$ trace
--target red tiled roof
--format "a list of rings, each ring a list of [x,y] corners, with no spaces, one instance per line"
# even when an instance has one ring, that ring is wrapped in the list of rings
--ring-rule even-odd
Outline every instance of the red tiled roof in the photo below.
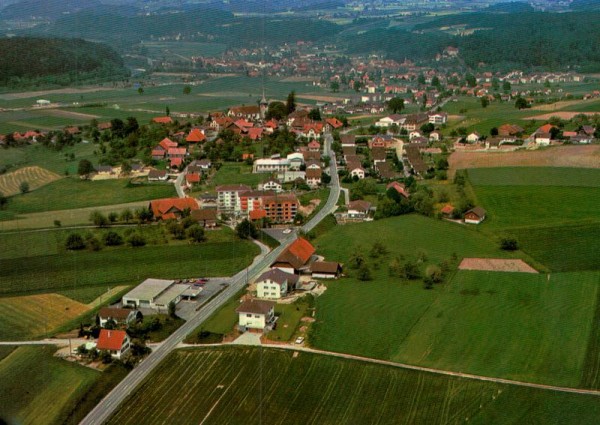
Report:
[[[154,200],[150,202],[150,207],[152,211],[155,218],[159,218],[166,219],[165,216],[170,212],[174,210],[181,212],[188,208],[191,210],[195,210],[199,209],[197,202],[192,198],[168,198],[164,199]]]
[[[178,143],[173,141],[167,137],[165,138],[159,142],[159,146],[163,148],[164,150],[168,150],[170,148],[177,147],[178,145]]]
[[[551,129],[555,127],[551,124],[546,124],[538,128],[537,132],[540,133],[550,133]]]
[[[153,122],[163,124],[168,124],[173,122],[173,120],[168,116],[164,116],[162,117],[156,117],[152,119]]]
[[[200,174],[196,173],[191,173],[193,174],[187,174],[186,177],[186,181],[189,183],[196,183],[200,182],[201,179]]]
[[[325,121],[335,129],[339,128],[343,126],[343,123],[336,118],[330,118]]]
[[[127,335],[125,331],[119,330],[113,330],[101,329],[98,340],[97,345],[97,350],[107,350],[118,351],[120,350]]]
[[[170,159],[170,165],[171,167],[175,166],[179,166],[182,164],[183,160],[182,158],[176,157]]]
[[[187,149],[185,148],[177,148],[173,147],[168,149],[168,155],[172,155],[185,156],[186,152],[187,154]]]
[[[248,128],[248,137],[252,140],[258,140],[262,137],[263,129],[264,128]]]
[[[454,207],[450,204],[446,204],[441,210],[442,213],[447,215],[452,214],[453,210],[454,212]]]
[[[306,239],[299,237],[277,258],[276,263],[289,263],[296,269],[301,267],[307,263],[316,250]]]
[[[309,148],[313,148],[317,149],[320,148],[320,143],[315,140],[312,140],[308,145]]]
[[[262,209],[256,209],[258,210],[253,210],[249,212],[249,216],[250,220],[258,220],[266,217],[268,215],[267,214],[266,210]]]
[[[190,131],[190,132],[186,138],[186,141],[190,143],[197,143],[202,142],[206,140],[206,137],[199,129],[195,128]]]

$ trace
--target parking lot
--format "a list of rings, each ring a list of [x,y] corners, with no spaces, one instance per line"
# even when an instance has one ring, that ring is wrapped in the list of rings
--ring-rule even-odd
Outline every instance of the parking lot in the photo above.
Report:
[[[213,278],[207,278],[207,282],[199,286],[202,290],[195,300],[187,301],[183,300],[178,303],[176,307],[176,315],[187,321],[197,312],[197,308],[199,307],[224,288],[224,285],[228,285],[230,278],[228,277],[215,277]]]

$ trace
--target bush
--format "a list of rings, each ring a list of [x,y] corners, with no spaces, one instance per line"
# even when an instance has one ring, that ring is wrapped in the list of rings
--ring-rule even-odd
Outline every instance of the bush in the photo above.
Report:
[[[357,278],[362,281],[367,281],[372,280],[372,277],[371,272],[369,266],[365,263],[363,263],[360,267],[357,274]]]
[[[513,251],[518,250],[518,241],[513,237],[507,236],[509,237],[503,237],[500,242],[500,247],[502,250]]]
[[[196,224],[187,229],[187,237],[193,241],[194,242],[199,243],[205,240],[205,235],[204,230],[200,225]]]
[[[134,233],[129,237],[128,242],[132,247],[141,247],[146,245],[146,241],[144,237],[140,234]]]
[[[26,181],[20,182],[19,189],[22,194],[28,193],[30,189],[30,186],[28,182]]]
[[[123,244],[123,238],[117,233],[113,231],[110,231],[104,235],[104,244],[107,246],[118,246]]]
[[[68,236],[66,242],[65,241],[65,246],[67,250],[79,250],[84,249],[86,245],[85,244],[83,237],[79,234],[77,233],[73,233]]]

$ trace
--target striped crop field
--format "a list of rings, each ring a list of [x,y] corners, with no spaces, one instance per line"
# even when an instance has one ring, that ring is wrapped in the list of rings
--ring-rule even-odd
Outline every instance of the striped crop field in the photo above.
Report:
[[[560,393],[414,371],[324,355],[267,348],[241,347],[213,348],[175,350],[147,379],[148,385],[141,385],[110,420],[110,424],[248,424],[448,424],[469,423],[473,424],[566,423],[593,424],[600,413],[599,397]]]
[[[11,196],[20,193],[20,186],[22,182],[28,182],[30,191],[36,189],[44,185],[52,182],[61,178],[62,177],[57,174],[37,166],[29,166],[0,176],[0,192],[5,196]]]
[[[84,313],[91,308],[87,305],[58,294],[40,294],[38,295],[0,298],[0,340],[19,340],[37,337],[46,334],[66,322]]]

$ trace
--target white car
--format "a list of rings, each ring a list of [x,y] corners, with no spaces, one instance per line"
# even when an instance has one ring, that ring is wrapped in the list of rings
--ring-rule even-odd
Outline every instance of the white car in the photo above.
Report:
[[[292,231],[292,229],[288,228],[284,230],[281,232],[284,234],[290,234]]]
[[[304,342],[305,338],[301,336],[300,336],[296,338],[295,343],[296,344],[302,344]]]

